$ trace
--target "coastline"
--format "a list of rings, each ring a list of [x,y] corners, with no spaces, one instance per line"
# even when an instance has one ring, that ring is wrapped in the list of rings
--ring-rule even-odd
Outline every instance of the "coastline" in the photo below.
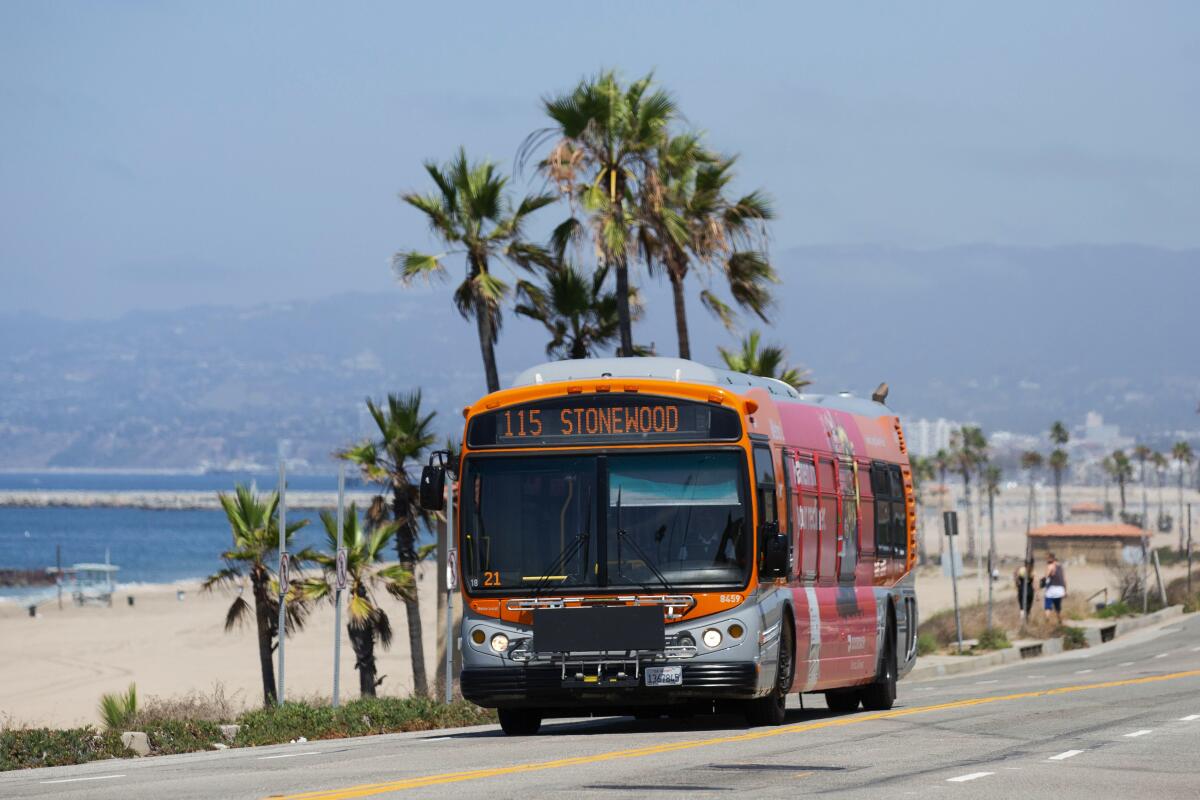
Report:
[[[176,491],[172,490],[103,491],[91,490],[0,490],[0,507],[27,508],[73,507],[78,508],[133,508],[153,510],[217,510],[221,508],[215,491],[207,490]],[[287,493],[287,508],[301,510],[323,510],[336,508],[337,492],[293,490]],[[361,507],[368,505],[376,493],[362,490],[354,490],[345,492],[346,503],[356,502]],[[272,487],[263,486],[265,491]]]

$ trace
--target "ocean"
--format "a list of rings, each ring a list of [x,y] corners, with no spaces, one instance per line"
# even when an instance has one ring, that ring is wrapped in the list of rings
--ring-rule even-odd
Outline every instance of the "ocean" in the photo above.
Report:
[[[56,547],[61,546],[63,566],[84,562],[104,562],[106,549],[111,563],[119,566],[118,585],[164,583],[207,576],[221,568],[220,553],[230,545],[231,531],[221,510],[154,510],[130,508],[0,507],[0,568],[40,570],[55,564]],[[231,475],[160,473],[54,473],[0,473],[0,489],[75,489],[101,491],[178,490],[232,490],[235,482],[256,482],[260,492],[275,488],[277,478],[273,475]],[[315,511],[288,510],[288,520],[307,519],[310,524],[295,536],[294,547],[323,545],[324,533]],[[0,600],[25,602],[54,596],[54,587],[0,588]],[[289,489],[336,491],[336,478],[327,476],[288,476]],[[348,488],[364,488],[361,483],[347,479]]]

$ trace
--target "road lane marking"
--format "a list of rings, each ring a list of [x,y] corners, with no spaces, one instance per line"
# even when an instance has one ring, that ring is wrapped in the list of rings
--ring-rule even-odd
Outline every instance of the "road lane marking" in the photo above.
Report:
[[[1125,661],[1127,662],[1122,662],[1117,666],[1124,667],[1131,666],[1135,664],[1135,662],[1131,661]]]
[[[1163,652],[1165,653],[1161,653],[1154,656],[1155,659],[1164,658],[1166,657],[1171,653],[1167,652]]]
[[[266,760],[288,758],[318,754],[321,751],[317,751],[309,751],[293,753],[289,753],[274,755],[257,757],[257,760]]]
[[[1125,734],[1125,737],[1130,738],[1139,737],[1153,732],[1151,729],[1144,729]]]
[[[93,776],[51,780],[43,781],[39,782],[44,785],[51,784],[58,784],[88,781],[105,780],[125,777],[124,773],[111,775]]]
[[[1194,721],[1200,718],[1200,714],[1192,714],[1179,719],[1179,721],[1183,721],[1187,722],[1190,721]]]
[[[1074,673],[1079,675],[1092,673],[1096,670],[1092,669],[1084,669],[1082,670],[1078,670]]]
[[[1192,648],[1192,652],[1200,652],[1200,646]]]
[[[1081,750],[1069,750],[1062,753],[1049,757],[1048,760],[1057,761],[1062,761],[1080,754],[1085,751]]]
[[[1031,675],[1027,676],[1028,678],[1033,679],[1043,679],[1047,676],[1043,675],[1038,674],[1040,675]]]
[[[762,729],[731,735],[646,746],[553,760],[422,776],[372,784],[363,784],[336,789],[319,790],[274,797],[274,800],[340,800],[507,775],[519,774],[658,755],[724,744],[752,741],[784,735],[859,724],[868,722],[1011,701],[1048,697],[1074,693],[1200,677],[1200,669],[1102,682],[1035,690],[1005,695],[995,695],[964,699],[926,706],[896,709],[890,711],[831,718],[818,721]]]
[[[984,680],[982,681],[976,681],[977,685],[986,685],[995,684],[999,683],[999,680]]]
[[[976,772],[948,779],[947,782],[965,782],[974,780],[995,774],[994,772]]]
[[[453,737],[445,736],[437,737],[427,738],[419,741],[426,742],[438,742],[450,740]]]

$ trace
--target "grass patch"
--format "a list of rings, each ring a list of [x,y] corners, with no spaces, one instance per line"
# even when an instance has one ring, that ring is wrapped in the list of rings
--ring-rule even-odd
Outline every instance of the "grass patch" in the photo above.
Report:
[[[1088,647],[1085,630],[1082,628],[1070,626],[1063,626],[1061,631],[1063,639],[1063,646],[1064,650],[1070,650],[1083,649]]]
[[[1000,650],[1009,648],[1011,645],[1006,633],[1003,629],[993,627],[985,629],[978,638],[978,642],[976,646],[976,650]]]
[[[120,757],[128,754],[120,739],[119,733],[108,731],[101,732],[90,726],[79,728],[55,730],[45,728],[21,729],[12,728],[0,731],[0,771],[19,769],[79,764],[101,759]]]
[[[246,712],[238,721],[241,726],[235,743],[240,746],[260,745],[287,742],[300,737],[315,740],[485,724],[496,721],[495,713],[462,700],[448,705],[423,698],[384,698],[354,700],[334,710],[331,706],[316,706],[303,703],[289,702],[281,706]]]
[[[924,656],[934,653],[940,648],[936,638],[930,633],[919,633],[917,641],[917,656]]]

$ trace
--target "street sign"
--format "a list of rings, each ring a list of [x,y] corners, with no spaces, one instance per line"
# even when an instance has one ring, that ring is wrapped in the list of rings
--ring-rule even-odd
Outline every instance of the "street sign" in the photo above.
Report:
[[[342,591],[346,589],[348,584],[347,561],[347,550],[344,546],[337,550],[335,563],[336,569],[336,589]]]
[[[457,589],[457,548],[449,548],[447,551],[447,570],[446,583],[448,591]]]
[[[958,536],[958,531],[957,512],[953,511],[947,511],[943,513],[945,535],[950,536]]]
[[[280,558],[278,571],[279,581],[279,589],[281,595],[286,594],[289,582],[290,560],[290,554],[285,551],[280,554]]]

